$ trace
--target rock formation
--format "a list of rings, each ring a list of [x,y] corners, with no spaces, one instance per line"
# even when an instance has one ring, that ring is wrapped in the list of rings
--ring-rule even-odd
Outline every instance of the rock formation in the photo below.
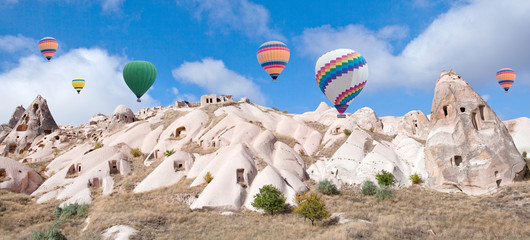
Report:
[[[431,117],[432,129],[429,133],[425,147],[425,166],[429,176],[427,183],[431,186],[440,189],[462,191],[469,194],[479,194],[487,192],[520,179],[524,176],[526,169],[525,162],[517,150],[507,129],[488,105],[457,73],[451,72],[443,72],[437,81],[431,111]]]
[[[12,159],[3,157],[0,157],[0,189],[5,189],[16,192],[30,194],[36,190],[41,184],[44,180],[39,174],[27,166]]]
[[[121,105],[117,106],[112,115],[110,118],[110,121],[106,129],[110,132],[118,129],[124,125],[128,123],[135,122],[136,118],[134,114],[130,108],[124,105]]]
[[[50,134],[54,131],[59,129],[47,105],[47,101],[39,95],[38,95],[23,114],[13,130],[8,135],[3,141],[2,145],[5,145],[4,152],[4,156],[15,153],[19,154],[29,149],[29,148],[37,136]]]
[[[8,124],[10,128],[14,128],[24,113],[25,111],[24,107],[21,105],[22,106],[17,106],[15,110],[12,115]]]

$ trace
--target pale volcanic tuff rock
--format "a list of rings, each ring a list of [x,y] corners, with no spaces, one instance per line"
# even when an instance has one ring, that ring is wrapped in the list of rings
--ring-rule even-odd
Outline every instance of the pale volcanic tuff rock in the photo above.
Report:
[[[27,166],[12,159],[3,157],[0,157],[0,189],[5,189],[16,192],[30,194],[37,189],[44,180],[39,174]]]
[[[21,106],[17,106],[11,117],[9,122],[8,125],[10,128],[14,128],[26,110],[25,109],[22,105]]]
[[[47,102],[42,96],[38,95],[23,114],[13,130],[8,135],[3,141],[2,145],[5,145],[4,152],[5,156],[16,153],[19,154],[29,149],[31,145],[37,136],[50,134],[54,131],[59,129],[48,107]]]
[[[486,102],[457,74],[451,70],[450,72],[443,72],[436,83],[431,116],[432,129],[428,135],[425,147],[425,167],[429,174],[428,185],[441,190],[455,191],[462,191],[469,194],[482,194],[493,190],[501,186],[512,183],[522,178],[527,169],[525,163],[517,149],[507,129]]]
[[[124,125],[128,123],[135,122],[136,118],[134,114],[130,108],[124,105],[120,105],[118,106],[117,106],[110,118],[110,121],[107,127],[107,131],[111,132],[118,129]]]

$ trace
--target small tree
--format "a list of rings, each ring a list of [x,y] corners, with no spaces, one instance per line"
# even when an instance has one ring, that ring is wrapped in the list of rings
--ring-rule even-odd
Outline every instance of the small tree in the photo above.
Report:
[[[388,186],[394,182],[394,175],[391,173],[384,170],[381,171],[381,172],[376,175],[376,179],[378,180],[378,184],[384,186]]]
[[[321,198],[319,194],[313,193],[308,194],[304,193],[295,197],[295,201],[297,205],[294,211],[296,213],[311,221],[311,224],[314,225],[314,222],[329,218],[331,215],[327,210],[325,206],[325,202]]]
[[[272,216],[275,211],[283,210],[286,207],[285,198],[279,189],[271,185],[266,185],[259,189],[259,193],[254,196],[254,201],[250,204],[254,207],[258,209],[262,209],[270,212]]]
[[[328,195],[335,195],[339,193],[339,192],[336,186],[330,181],[326,179],[327,180],[320,181],[317,186],[315,190],[319,192]]]
[[[413,184],[420,184],[422,181],[421,175],[420,177],[417,173],[415,173],[411,175],[410,174],[409,178]]]

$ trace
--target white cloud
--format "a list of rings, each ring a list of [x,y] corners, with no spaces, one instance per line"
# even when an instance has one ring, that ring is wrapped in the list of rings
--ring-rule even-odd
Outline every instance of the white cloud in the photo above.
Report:
[[[36,41],[30,38],[24,36],[20,34],[16,35],[18,36],[8,35],[0,35],[0,47],[0,51],[2,52],[13,53],[17,52],[24,53],[30,53],[34,51],[35,51],[37,45]]]
[[[195,95],[191,94],[181,93],[179,91],[176,87],[172,87],[171,91],[175,96],[175,101],[183,101],[194,102],[198,102],[199,99]]]
[[[510,67],[518,72],[518,77],[530,77],[530,49],[527,45],[530,41],[530,32],[527,27],[530,22],[530,1],[524,0],[503,1],[489,0],[473,0],[464,5],[453,5],[449,11],[439,16],[418,36],[407,44],[403,51],[399,55],[394,55],[387,36],[398,33],[399,38],[405,30],[390,26],[377,31],[368,30],[363,25],[348,25],[344,27],[334,28],[328,26],[306,29],[297,39],[301,48],[301,52],[305,52],[316,61],[318,57],[327,51],[338,48],[350,48],[359,52],[367,59],[370,71],[369,81],[366,90],[375,89],[379,87],[390,87],[403,86],[411,88],[431,88],[442,70],[454,69],[458,73],[473,86],[491,85],[495,80],[495,72],[502,67]]]
[[[172,71],[173,76],[178,81],[195,84],[205,89],[211,93],[232,95],[236,98],[247,97],[252,101],[262,105],[265,105],[265,97],[258,86],[251,80],[229,69],[227,69],[223,61],[210,58],[205,58],[198,62],[186,62]]]
[[[226,31],[237,31],[242,32],[249,37],[255,38],[261,38],[274,39],[282,41],[287,40],[284,36],[269,27],[270,17],[270,13],[264,6],[244,0],[177,0],[177,2],[183,4],[185,3],[194,14],[197,19],[201,21],[204,16],[212,29],[218,29]]]
[[[101,0],[102,8],[104,12],[117,12],[121,10],[121,7],[125,1],[126,0]]]
[[[88,122],[89,118],[99,112],[110,115],[118,104],[128,105],[134,111],[142,107],[158,105],[147,93],[142,98],[142,103],[137,103],[135,95],[129,90],[122,77],[122,69],[126,62],[124,57],[110,55],[104,50],[96,48],[90,49],[81,48],[72,50],[54,58],[47,63],[43,57],[35,55],[28,56],[20,59],[17,66],[0,74],[0,93],[4,102],[0,105],[0,116],[3,122],[7,122],[16,106],[21,105],[28,106],[38,94],[44,97],[47,101],[51,112],[58,124],[76,125]],[[71,80],[77,77],[86,79],[86,85],[79,95],[71,86]]]

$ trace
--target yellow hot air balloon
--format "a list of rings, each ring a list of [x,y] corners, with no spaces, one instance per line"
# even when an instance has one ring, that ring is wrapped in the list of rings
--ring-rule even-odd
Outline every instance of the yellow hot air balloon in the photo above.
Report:
[[[290,56],[290,51],[285,44],[279,41],[270,41],[261,45],[258,50],[257,55],[258,61],[264,70],[270,75],[274,83],[276,80],[287,64],[289,60]]]
[[[78,93],[78,95],[83,88],[84,88],[85,84],[85,80],[81,78],[76,78],[72,80],[72,85],[74,88]]]

